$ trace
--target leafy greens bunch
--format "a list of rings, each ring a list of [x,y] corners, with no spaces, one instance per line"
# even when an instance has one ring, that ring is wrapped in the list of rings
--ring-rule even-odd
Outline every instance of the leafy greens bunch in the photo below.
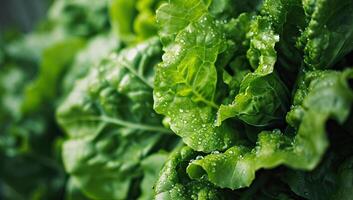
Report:
[[[227,199],[224,189],[235,190],[251,186],[247,198],[263,199],[295,199],[300,197],[311,199],[351,199],[352,183],[352,146],[340,140],[352,141],[352,129],[349,124],[353,97],[352,88],[353,72],[348,63],[336,64],[352,50],[353,33],[352,2],[344,1],[319,0],[315,1],[281,0],[247,1],[175,0],[164,4],[156,10],[159,34],[164,49],[163,62],[157,66],[154,93],[154,107],[157,112],[167,117],[171,128],[182,140],[188,146],[174,153],[164,167],[156,186],[156,199]],[[283,193],[263,194],[256,177],[264,173],[268,173],[266,169],[273,169],[274,173],[266,176],[279,176],[284,189],[288,186],[295,195]],[[334,173],[328,182],[320,182],[321,177],[314,178],[318,188],[310,186],[310,178],[302,170],[313,170],[322,162],[327,164],[321,173]],[[334,161],[323,161],[332,151]],[[331,188],[325,193],[320,193],[320,187]],[[281,165],[285,172],[276,172]],[[342,145],[342,149],[334,148],[335,144]],[[346,179],[339,178],[344,172]]]
[[[47,20],[32,33],[24,36],[0,40],[0,129],[0,199],[64,199],[68,200],[179,199],[205,200],[224,199],[308,199],[312,200],[335,199],[352,199],[353,184],[353,130],[351,126],[353,119],[353,59],[353,2],[341,0],[94,0],[56,0],[50,9]]]

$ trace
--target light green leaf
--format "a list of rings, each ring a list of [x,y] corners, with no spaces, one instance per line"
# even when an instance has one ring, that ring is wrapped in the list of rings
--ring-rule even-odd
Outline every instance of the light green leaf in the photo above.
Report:
[[[110,6],[110,16],[112,25],[114,30],[119,38],[124,42],[128,44],[134,44],[145,40],[156,35],[157,31],[157,26],[155,16],[155,11],[160,4],[164,0],[112,0]]]
[[[173,42],[166,48],[163,57],[163,62],[157,68],[154,93],[154,107],[157,112],[170,118],[170,127],[176,134],[181,136],[186,144],[196,150],[208,152],[218,149],[219,150],[228,147],[234,136],[226,126],[215,127],[214,123],[216,111],[219,107],[215,101],[215,97],[217,82],[217,70],[215,64],[217,57],[226,47],[222,38],[224,37],[215,23],[214,19],[206,12],[206,6],[203,1],[191,2],[193,1],[185,1],[186,5],[180,5],[183,1],[174,1],[161,7],[157,13],[157,17],[161,26],[166,26],[162,31],[162,38],[166,36],[170,40],[177,31],[180,31]],[[167,28],[170,24],[170,20],[179,13],[168,13],[169,9],[179,12],[179,7],[186,9],[192,2],[192,7],[198,14],[192,17],[183,15],[183,20],[179,19],[181,24]],[[200,16],[203,11],[204,15]]]
[[[195,180],[190,180],[185,172],[185,169],[189,161],[197,156],[197,152],[194,151],[188,147],[184,147],[179,149],[172,153],[167,162],[164,166],[160,173],[159,179],[158,179],[155,190],[156,194],[155,199],[166,200],[213,200],[224,199],[219,191],[211,184],[206,181],[202,180],[199,181]]]
[[[243,80],[241,84],[239,94],[235,98],[232,104],[228,105],[221,105],[218,111],[217,118],[217,125],[219,126],[224,120],[232,117],[236,117],[250,125],[259,126],[266,126],[280,123],[283,119],[289,104],[289,91],[276,74],[271,74],[259,77],[253,74],[248,74]]]
[[[211,0],[192,0],[188,1],[182,0],[175,0],[167,2],[161,5],[156,12],[157,14],[157,21],[159,28],[159,35],[163,45],[166,45],[173,41],[179,32],[183,30],[191,23],[198,22],[202,16],[206,13],[209,6],[210,6]]]
[[[255,177],[255,172],[262,168],[268,169],[283,164],[296,169],[302,169],[311,170],[318,164],[325,152],[328,146],[328,142],[326,134],[326,123],[329,119],[333,119],[342,124],[347,118],[353,102],[353,94],[351,90],[348,86],[348,80],[352,80],[353,75],[352,69],[341,73],[333,71],[328,71],[308,73],[306,77],[299,87],[296,96],[300,96],[301,101],[295,101],[293,109],[288,114],[287,119],[294,127],[298,133],[292,138],[283,134],[278,129],[271,132],[265,131],[260,134],[255,148],[252,149],[246,146],[240,145],[229,148],[226,152],[207,155],[205,158],[191,162],[187,169],[188,174],[194,179],[198,179],[207,173],[208,180],[220,187],[235,189],[242,188],[250,185]],[[299,109],[302,114],[297,115]],[[301,90],[306,88],[306,92]]]

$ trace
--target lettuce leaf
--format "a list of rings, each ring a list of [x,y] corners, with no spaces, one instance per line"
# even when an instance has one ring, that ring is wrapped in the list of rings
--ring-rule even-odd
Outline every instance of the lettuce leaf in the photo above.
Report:
[[[194,180],[190,180],[185,171],[186,166],[190,160],[196,157],[197,153],[188,147],[182,147],[173,152],[161,171],[161,175],[158,180],[156,184],[155,190],[156,194],[155,199],[174,200],[185,200],[192,199],[190,200],[224,199],[222,193],[211,184],[206,181],[200,180],[201,181]]]
[[[40,68],[36,80],[27,85],[25,91],[25,99],[22,105],[23,112],[27,113],[35,111],[39,109],[39,106],[43,105],[46,102],[53,100],[60,89],[59,85],[60,83],[60,79],[63,75],[74,59],[76,54],[85,44],[84,40],[77,38],[66,38],[66,39],[59,41],[55,43],[43,50],[42,61],[41,59]]]
[[[156,35],[157,31],[157,27],[155,17],[155,12],[156,8],[160,5],[163,0],[112,0],[110,6],[110,17],[112,26],[114,31],[120,39],[124,42],[128,44],[134,44],[145,40]]]
[[[87,75],[76,83],[73,89],[57,111],[57,120],[70,137],[64,142],[62,154],[65,169],[70,175],[75,185],[79,187],[86,196],[95,199],[124,199],[135,194],[129,194],[130,189],[145,172],[145,178],[152,179],[155,175],[148,172],[144,163],[149,161],[144,159],[153,152],[156,147],[165,148],[159,143],[172,144],[172,136],[168,136],[171,131],[162,126],[162,118],[153,111],[152,95],[153,83],[153,67],[159,60],[161,49],[159,42],[155,37],[143,43],[123,50],[118,55],[114,54],[102,61],[97,67],[93,67]],[[143,198],[150,198],[151,193],[148,193],[144,182]]]
[[[193,178],[202,178],[205,173],[210,181],[220,187],[227,188],[236,189],[249,186],[255,177],[255,172],[262,168],[268,169],[283,164],[296,169],[304,169],[311,170],[318,164],[328,147],[328,141],[325,128],[327,120],[332,119],[341,124],[348,118],[353,99],[353,94],[348,85],[348,81],[352,79],[353,70],[348,70],[341,73],[333,71],[317,71],[307,74],[298,89],[295,96],[294,105],[291,110],[287,115],[287,121],[297,131],[294,137],[276,130],[270,132],[266,131],[259,134],[256,147],[252,148],[241,145],[235,146],[222,153],[215,153],[206,156],[202,159],[191,162],[187,169],[188,174]]]
[[[353,27],[353,4],[351,1],[319,0],[314,1],[303,1],[303,5],[309,22],[298,42],[298,46],[304,50],[304,61],[309,69],[325,69],[330,67],[352,50],[353,32],[352,25]]]
[[[157,112],[171,118],[170,125],[171,129],[177,134],[181,136],[186,144],[196,150],[208,152],[227,148],[231,143],[234,137],[229,128],[225,126],[215,127],[213,118],[218,108],[215,97],[217,82],[217,70],[215,64],[218,55],[224,51],[227,46],[222,38],[224,37],[214,18],[207,11],[210,2],[204,2],[196,1],[175,1],[162,5],[157,12],[157,19],[163,28],[160,33],[162,39],[165,43],[175,38],[164,50],[163,61],[157,68],[155,81],[154,98],[154,107]],[[188,13],[192,16],[183,15],[181,8],[186,9],[191,6],[194,11]]]
[[[84,48],[81,49],[75,56],[75,58],[71,66],[65,74],[64,80],[62,80],[63,90],[64,95],[71,90],[74,85],[76,80],[80,79],[86,75],[91,67],[99,64],[99,62],[111,52],[116,51],[121,47],[121,42],[111,33],[103,33],[91,38],[87,43]]]

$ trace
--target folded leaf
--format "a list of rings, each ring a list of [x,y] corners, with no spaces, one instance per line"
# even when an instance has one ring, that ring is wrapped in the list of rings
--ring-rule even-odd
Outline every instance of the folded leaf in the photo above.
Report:
[[[251,125],[258,126],[264,126],[281,123],[287,110],[289,103],[289,91],[276,74],[271,74],[259,77],[253,74],[250,74],[244,78],[241,84],[239,94],[235,98],[232,104],[228,105],[221,105],[218,111],[217,118],[217,125],[221,125],[222,121],[228,118],[235,117]]]
[[[208,180],[220,187],[235,189],[249,186],[255,177],[255,172],[262,168],[268,169],[283,164],[296,169],[304,169],[311,170],[318,164],[325,152],[328,146],[328,142],[326,134],[326,122],[330,119],[335,120],[342,125],[347,118],[353,102],[353,94],[348,85],[348,81],[352,79],[353,75],[352,69],[341,73],[333,71],[312,72],[307,74],[296,93],[293,109],[288,113],[287,118],[288,122],[298,131],[293,138],[283,134],[278,129],[271,132],[264,131],[260,134],[255,148],[251,149],[251,147],[240,145],[229,148],[226,152],[207,155],[202,159],[191,162],[187,169],[188,174],[195,179],[201,178],[205,174],[207,174]]]
[[[219,191],[211,184],[206,181],[200,180],[201,181],[194,180],[190,180],[185,172],[185,168],[190,160],[196,157],[197,153],[188,147],[184,147],[177,150],[172,154],[167,162],[164,166],[160,173],[161,173],[158,181],[157,181],[155,190],[156,194],[155,199],[172,200],[213,200],[224,199]]]

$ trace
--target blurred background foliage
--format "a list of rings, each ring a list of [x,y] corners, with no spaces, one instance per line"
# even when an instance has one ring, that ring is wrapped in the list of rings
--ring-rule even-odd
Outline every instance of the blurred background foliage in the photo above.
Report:
[[[28,32],[32,30],[41,19],[45,17],[48,6],[53,2],[50,0],[0,0],[1,5],[0,10],[0,29],[3,34],[6,30],[10,29],[14,29],[23,32]]]
[[[68,179],[64,171],[60,156],[61,146],[64,136],[55,121],[55,110],[56,106],[73,81],[84,75],[88,68],[103,56],[119,46],[119,42],[111,37],[109,31],[109,21],[107,1],[103,0],[88,1],[74,0],[0,0],[0,9],[0,199],[26,200],[31,199],[64,199],[66,187]],[[103,47],[102,42],[111,44]],[[71,187],[66,191],[75,191]]]

